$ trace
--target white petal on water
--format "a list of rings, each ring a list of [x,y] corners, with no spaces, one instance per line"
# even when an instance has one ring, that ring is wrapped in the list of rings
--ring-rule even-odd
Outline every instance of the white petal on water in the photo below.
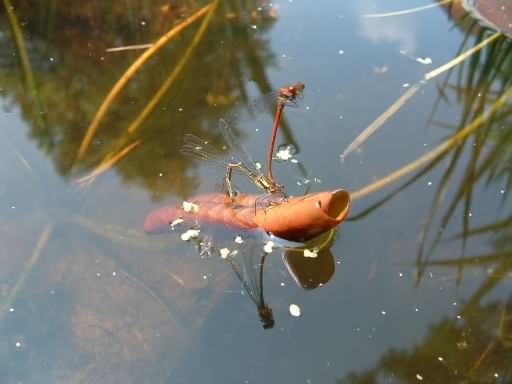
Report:
[[[286,147],[281,149],[276,153],[276,157],[278,160],[285,161],[286,161],[292,158],[293,156],[291,153],[290,148],[288,147]]]
[[[240,236],[236,236],[234,240],[234,242],[238,244],[242,244],[244,241],[242,237]]]
[[[199,236],[200,230],[196,229],[190,229],[185,232],[186,233],[181,234],[180,238],[184,241],[187,241],[191,239],[196,238]]]
[[[227,248],[224,248],[220,249],[220,254],[221,258],[226,259],[230,254],[230,250]]]
[[[427,64],[432,64],[432,59],[430,57],[426,57],[422,58],[423,57],[420,57],[416,58],[416,61],[422,64],[429,65]]]
[[[178,218],[176,219],[170,223],[171,228],[173,228],[178,225],[183,223],[185,221],[181,218]]]
[[[289,309],[290,314],[295,317],[297,317],[301,316],[301,310],[299,306],[295,304],[290,304]]]
[[[307,249],[304,249],[304,257],[310,258],[314,258],[318,257],[318,248],[309,249],[305,248]]]
[[[184,201],[182,204],[184,211],[188,213],[191,212],[195,213],[199,211],[199,206],[196,204],[192,202]]]
[[[269,254],[272,253],[274,245],[274,242],[272,241],[267,241],[264,246],[263,248],[264,252]]]

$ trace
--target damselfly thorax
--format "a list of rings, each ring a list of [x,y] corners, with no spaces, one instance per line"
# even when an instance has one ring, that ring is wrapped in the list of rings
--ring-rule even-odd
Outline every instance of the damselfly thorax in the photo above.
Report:
[[[233,170],[238,171],[250,179],[252,183],[269,194],[282,194],[284,198],[284,186],[271,180],[260,171],[256,162],[252,161],[247,151],[241,144],[227,123],[224,119],[219,119],[219,129],[228,145],[234,155],[229,157],[224,153],[204,140],[192,134],[186,134],[184,138],[184,144],[179,152],[190,158],[207,161],[218,164],[225,168],[224,180],[226,188],[226,192],[230,199],[234,200],[236,193],[232,184]]]

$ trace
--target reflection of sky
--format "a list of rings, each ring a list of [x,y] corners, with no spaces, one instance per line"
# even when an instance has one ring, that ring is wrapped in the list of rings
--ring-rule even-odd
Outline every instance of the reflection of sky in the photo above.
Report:
[[[398,17],[369,18],[359,17],[358,33],[370,41],[375,44],[385,43],[396,44],[399,50],[405,50],[413,53],[416,49],[416,29],[414,23],[411,22],[411,18],[396,16]],[[372,6],[373,2],[366,0],[353,2],[357,14],[371,14],[379,12]]]

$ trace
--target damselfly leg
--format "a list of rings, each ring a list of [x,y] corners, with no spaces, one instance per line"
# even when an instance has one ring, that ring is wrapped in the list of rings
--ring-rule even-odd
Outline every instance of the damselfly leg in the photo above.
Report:
[[[233,170],[240,172],[252,181],[258,188],[262,189],[268,194],[284,194],[284,186],[275,182],[269,180],[258,168],[256,164],[250,157],[247,151],[238,140],[225,120],[220,119],[219,124],[219,129],[232,152],[232,156],[226,156],[226,154],[210,144],[194,135],[190,134],[185,135],[184,140],[184,144],[179,152],[192,159],[206,161],[212,164],[225,168],[224,181],[226,189],[226,193],[232,202],[235,200],[236,194],[232,184]]]

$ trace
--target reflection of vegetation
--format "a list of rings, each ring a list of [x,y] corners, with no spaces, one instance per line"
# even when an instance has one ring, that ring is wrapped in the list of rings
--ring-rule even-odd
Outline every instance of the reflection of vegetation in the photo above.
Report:
[[[500,231],[492,242],[495,252],[476,256],[428,262],[426,266],[458,269],[475,267],[489,271],[486,277],[455,318],[446,319],[432,327],[422,343],[410,351],[390,350],[383,355],[375,368],[363,373],[350,374],[338,383],[367,384],[379,383],[388,378],[397,383],[414,383],[421,379],[426,382],[453,383],[508,383],[512,381],[512,367],[509,363],[512,358],[512,296],[492,303],[483,304],[483,299],[500,283],[505,282],[512,272],[512,237],[510,231],[512,222],[508,219],[496,223],[476,228],[456,237],[481,235]]]
[[[448,162],[435,194],[422,236],[418,257],[418,283],[428,267],[457,268],[459,282],[464,268],[485,267],[489,272],[455,319],[446,319],[432,328],[422,344],[410,351],[390,350],[383,355],[376,367],[360,374],[350,374],[339,383],[362,383],[369,384],[390,381],[399,383],[426,382],[455,383],[507,383],[512,381],[512,370],[508,362],[512,357],[512,296],[502,302],[484,304],[483,299],[512,273],[512,243],[510,235],[512,224],[510,217],[476,228],[470,228],[470,219],[474,205],[475,189],[483,184],[501,191],[499,195],[505,201],[512,186],[511,158],[512,130],[510,95],[512,88],[512,42],[501,36],[486,46],[485,50],[473,55],[467,64],[459,66],[456,86],[450,86],[450,73],[439,89],[440,95],[438,102],[448,102],[450,93],[454,90],[458,102],[463,105],[462,117],[455,127],[442,123],[455,131],[452,138],[459,138],[449,151],[444,151],[431,158],[429,163],[408,181],[356,217],[364,217],[385,203],[443,162]],[[453,238],[462,240],[462,254],[457,258],[431,261],[430,257],[442,238],[443,231],[454,218],[461,206],[461,233]],[[468,239],[480,235],[487,235],[497,233],[492,242],[495,252],[473,256],[465,255]],[[478,29],[474,44],[479,44],[489,34],[488,30]],[[455,188],[446,205],[444,201],[448,191],[455,183]],[[457,172],[462,167],[463,171],[460,180],[454,183]],[[469,29],[463,45],[468,41],[472,29]],[[430,233],[435,233],[432,240],[428,242]],[[467,136],[468,127],[473,127]]]
[[[512,108],[511,104],[506,104],[498,110],[468,138],[463,140],[451,153],[446,155],[448,165],[439,184],[423,235],[423,239],[418,258],[421,273],[424,261],[424,246],[429,232],[449,184],[453,182],[454,172],[462,162],[464,168],[463,175],[440,220],[440,228],[447,226],[459,206],[463,206],[462,224],[463,232],[468,233],[472,208],[474,189],[480,183],[494,184],[501,183],[506,198],[506,192],[512,185],[512,170],[508,165],[511,159],[509,148],[512,141],[510,112]],[[458,84],[455,88],[458,97],[464,106],[463,114],[456,131],[462,130],[467,123],[474,120],[501,95],[512,87],[512,44],[507,38],[500,38],[489,44],[484,53],[473,56],[467,66],[459,68]],[[441,238],[442,231],[438,231],[428,252],[432,251]],[[469,147],[469,156],[467,162],[463,155],[465,147]],[[485,37],[483,30],[476,39],[477,42]],[[467,237],[462,236],[463,253]]]
[[[27,121],[34,122],[31,135],[36,138],[41,148],[52,158],[60,174],[69,175],[77,148],[87,126],[107,91],[137,54],[130,51],[111,53],[103,52],[107,47],[150,42],[179,20],[180,14],[191,14],[193,9],[185,3],[172,6],[135,0],[113,3],[107,9],[82,6],[73,7],[61,2],[49,2],[43,6],[28,0],[17,2],[15,9],[26,36],[30,37],[26,43],[47,125],[43,130],[34,123],[38,114],[30,103],[17,75],[20,69],[16,66],[4,67],[1,74],[5,97],[20,106]],[[251,78],[264,93],[271,89],[265,73],[267,63],[274,60],[261,36],[274,21],[274,10],[263,4],[224,2],[209,27],[206,40],[199,45],[172,88],[157,105],[159,109],[153,112],[133,137],[133,141],[143,138],[143,144],[117,165],[117,170],[126,181],[144,186],[153,193],[154,198],[159,199],[172,192],[183,196],[190,195],[197,183],[186,170],[194,165],[178,155],[179,140],[187,130],[220,141],[214,122],[235,99],[248,100],[245,82]],[[93,148],[77,168],[82,171],[93,168],[118,145],[118,139],[177,63],[197,29],[197,24],[184,32],[143,68],[143,72],[131,80],[128,87],[108,113],[92,143]],[[10,52],[15,48],[11,38],[5,38],[0,41],[3,52]],[[222,49],[210,42],[222,41]],[[9,31],[4,28],[6,37],[10,37]]]
[[[512,91],[512,43],[508,39],[495,34],[498,38],[488,39],[489,31],[482,28],[478,30],[474,45],[479,46],[486,40],[485,50],[473,52],[466,67],[462,64],[458,68],[456,94],[463,107],[462,117],[452,136],[447,140],[416,160],[352,194],[353,198],[359,198],[384,186],[423,166],[412,178],[361,213],[350,219],[355,220],[366,216],[415,182],[443,161],[449,161],[435,195],[422,235],[418,256],[418,276],[421,277],[428,262],[429,257],[442,237],[443,231],[439,229],[426,252],[428,238],[434,224],[439,224],[439,228],[446,228],[459,206],[463,206],[462,224],[464,233],[469,232],[469,220],[471,213],[474,188],[481,183],[495,183],[504,181],[502,188],[504,199],[512,183],[512,169],[509,165],[511,153],[508,149],[512,137],[508,128],[511,124],[509,98]],[[439,223],[435,220],[441,207],[448,188],[452,185],[456,172],[460,166],[464,167],[463,176]],[[439,101],[448,99],[448,92],[454,88],[449,86],[451,70],[440,89]],[[461,48],[461,52],[474,29],[470,28]],[[469,161],[465,156],[469,146]],[[464,252],[466,240],[462,235]],[[366,139],[371,132],[366,135],[362,139]]]
[[[466,383],[470,384],[485,383],[510,383],[512,379],[512,366],[509,362],[512,358],[512,300],[501,302],[495,302],[484,305],[468,305],[457,317],[444,319],[431,328],[422,343],[411,350],[391,350],[385,353],[374,368],[362,373],[351,373],[337,383],[342,384],[374,384],[383,382],[404,383]]]

